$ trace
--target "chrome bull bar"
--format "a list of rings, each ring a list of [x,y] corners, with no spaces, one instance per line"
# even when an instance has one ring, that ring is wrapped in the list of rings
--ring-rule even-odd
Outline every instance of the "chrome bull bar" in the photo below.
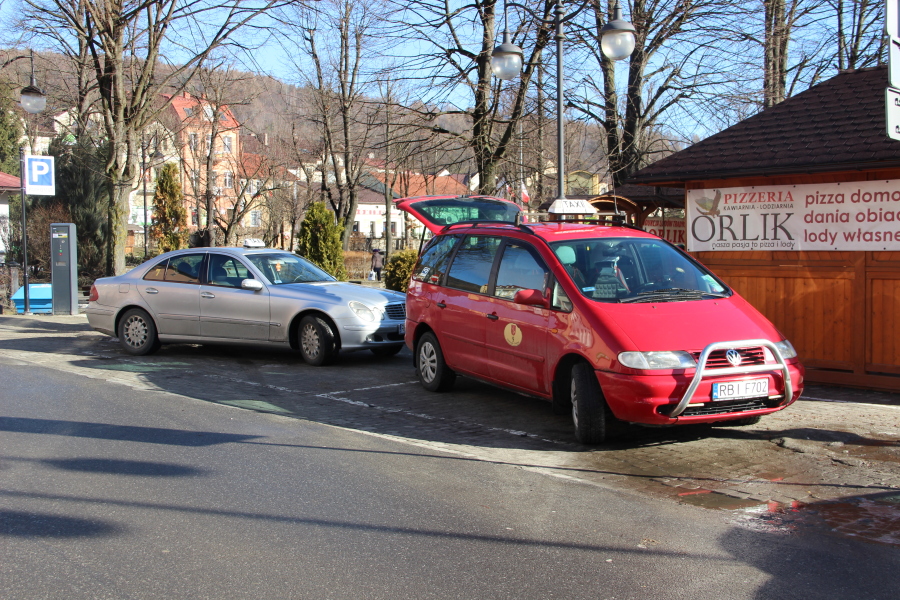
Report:
[[[690,403],[700,383],[705,376],[742,375],[781,370],[784,383],[784,398],[789,402],[793,397],[793,390],[790,372],[786,363],[780,352],[773,342],[763,339],[747,340],[717,342],[710,344],[704,348],[698,360],[695,374],[688,388],[678,404],[669,416],[674,418],[682,414]],[[711,369],[707,370],[706,364],[711,353],[717,350],[723,350],[763,346],[771,351],[777,363],[776,365],[766,364]]]

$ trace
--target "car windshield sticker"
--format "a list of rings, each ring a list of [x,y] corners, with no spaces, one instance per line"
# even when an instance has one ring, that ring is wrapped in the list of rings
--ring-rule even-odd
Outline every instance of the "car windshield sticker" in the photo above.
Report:
[[[522,340],[522,330],[514,323],[508,323],[504,330],[504,337],[507,343],[512,346],[517,346],[521,344]]]

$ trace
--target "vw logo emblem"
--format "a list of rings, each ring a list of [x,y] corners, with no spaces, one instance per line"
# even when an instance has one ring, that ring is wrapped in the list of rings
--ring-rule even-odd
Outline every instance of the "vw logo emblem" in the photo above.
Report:
[[[736,367],[740,365],[742,361],[741,355],[737,350],[733,349],[729,349],[726,353],[726,357],[728,361],[732,366]]]

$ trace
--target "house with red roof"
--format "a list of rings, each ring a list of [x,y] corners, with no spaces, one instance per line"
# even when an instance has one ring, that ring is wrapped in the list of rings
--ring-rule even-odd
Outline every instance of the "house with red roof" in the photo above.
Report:
[[[171,130],[181,167],[182,187],[189,216],[188,223],[192,229],[206,228],[208,207],[212,208],[217,215],[224,215],[229,206],[235,206],[239,200],[234,184],[241,170],[240,158],[242,154],[240,124],[228,106],[217,104],[204,97],[193,96],[187,92],[174,96],[163,96],[170,101],[162,120],[167,128]]]

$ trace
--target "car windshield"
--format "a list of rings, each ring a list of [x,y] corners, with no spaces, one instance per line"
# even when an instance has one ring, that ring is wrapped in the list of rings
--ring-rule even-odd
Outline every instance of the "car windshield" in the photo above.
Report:
[[[273,284],[307,283],[329,281],[335,281],[334,277],[310,262],[298,256],[287,253],[266,253],[264,254],[250,254],[245,257]]]
[[[605,238],[572,240],[550,244],[560,262],[583,295],[596,301],[626,303],[687,301],[730,296],[731,292],[724,283],[701,265],[662,240],[642,238]]]
[[[447,225],[465,221],[494,221],[515,222],[516,215],[521,211],[517,206],[509,202],[484,198],[473,198],[457,197],[459,198],[435,199],[425,200],[413,203],[410,206],[433,224],[440,225]]]

